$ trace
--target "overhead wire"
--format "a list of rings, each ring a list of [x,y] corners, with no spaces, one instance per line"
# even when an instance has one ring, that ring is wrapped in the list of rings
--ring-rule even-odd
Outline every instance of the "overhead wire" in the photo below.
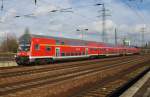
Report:
[[[82,19],[86,20],[87,21],[91,21],[89,22],[88,23],[88,24],[96,20],[92,18],[90,18],[85,15],[80,14],[74,11],[72,14],[82,17]],[[100,34],[96,32],[96,33],[87,32],[86,30],[86,35],[98,35]],[[80,7],[85,7],[92,6],[90,5],[84,6],[86,5],[82,6],[80,4]],[[81,25],[75,24],[76,27],[79,27]],[[77,8],[71,8],[74,9],[79,9]],[[93,6],[94,6],[94,5],[93,4]],[[87,23],[86,24],[87,26]],[[83,28],[82,27],[82,29],[83,29]]]
[[[90,7],[94,6],[94,4],[90,4],[88,5],[82,5],[75,7],[77,8],[73,7],[63,8],[59,6],[55,6],[60,10],[62,10],[59,12],[72,12],[70,11],[66,11],[72,9],[72,10],[77,9],[83,7],[87,7],[92,6]],[[90,18],[84,15],[78,13],[74,11],[73,10],[72,14],[79,16],[88,21],[92,21],[93,23],[94,19],[92,18]],[[52,10],[54,11],[49,11],[51,12],[55,12],[59,10]],[[76,24],[75,24],[75,26],[80,26]],[[44,1],[43,1],[45,3],[49,3]],[[69,23],[68,25],[70,25]],[[69,20],[70,20],[70,19],[69,18]]]
[[[66,11],[70,9],[77,9],[78,8],[68,7],[68,8],[61,8],[60,6],[57,6],[57,8],[59,8],[58,10],[53,10],[54,13],[55,11],[60,11],[60,12],[71,12],[71,11]],[[34,13],[24,14],[24,15],[17,15],[15,16],[16,18],[22,17],[22,16],[25,16],[25,17],[35,17]],[[80,6],[77,6],[79,9],[80,7],[89,7],[89,6],[93,6],[93,5],[80,5]],[[51,4],[50,3],[43,0],[40,0],[40,2],[42,2],[47,4]],[[86,16],[80,14],[81,17],[84,17],[85,18]],[[90,18],[87,17],[87,20],[91,20]],[[2,8],[3,8],[3,0],[2,0]],[[37,3],[37,0],[35,0],[35,5]],[[53,11],[50,11],[46,13],[49,13]],[[76,14],[80,15],[77,12]],[[75,14],[75,13],[74,13]]]
[[[130,9],[140,18],[141,22],[143,22],[143,24],[147,24],[145,18],[144,14],[140,14],[142,13],[139,11],[140,10],[136,2],[135,4],[138,10],[136,10],[136,9],[132,7],[129,3],[121,1],[126,5],[128,5],[126,6]],[[135,37],[134,36],[134,38],[135,38]],[[136,39],[137,41],[137,38]],[[138,41],[139,41],[139,40],[138,39]]]
[[[91,7],[95,5],[88,4],[90,5],[84,5],[76,6],[77,8],[73,7],[67,8],[65,8],[57,7],[62,10],[59,12],[72,12],[70,11],[66,11],[72,9],[73,9],[73,10],[78,8],[87,7],[91,6]],[[76,12],[73,12],[72,14],[82,17],[82,19],[85,19],[87,21],[92,21],[93,23],[94,19],[89,17],[88,17],[85,15],[80,14]],[[23,16],[24,17],[35,17],[34,14],[31,13],[31,14],[17,15],[13,17],[18,18]],[[2,9],[3,11],[3,6],[4,8],[3,4],[3,0],[2,1],[1,11]],[[48,3],[48,2],[41,0],[38,1],[40,2],[44,2]],[[38,6],[37,4],[37,0],[35,0],[35,5]],[[80,25],[76,24],[75,24],[76,27]],[[69,23],[68,25],[70,25]],[[39,4],[39,3],[38,2],[38,4]]]
[[[127,2],[127,1],[120,0],[129,8],[129,9],[133,11],[133,13],[134,13],[139,17],[142,22],[145,22],[145,20],[143,16],[136,10],[128,3]]]
[[[146,22],[148,19],[149,23],[150,21],[148,18],[146,21],[144,17],[146,17],[144,13],[142,11],[138,11],[141,10],[140,5],[139,7],[137,3],[135,3],[136,7],[138,10],[136,10],[140,13],[142,14],[140,15],[144,15],[142,17],[144,18],[144,22]]]

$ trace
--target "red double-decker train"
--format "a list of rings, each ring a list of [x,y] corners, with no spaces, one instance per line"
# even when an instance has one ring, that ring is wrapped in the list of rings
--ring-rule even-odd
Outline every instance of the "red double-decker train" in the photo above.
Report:
[[[35,63],[39,63],[43,62],[47,63],[51,63],[57,60],[66,60],[76,58],[92,58],[102,56],[115,56],[133,54],[137,54],[141,51],[138,48],[126,46],[113,45],[100,42],[88,41],[73,39],[65,38],[53,37],[49,36],[33,35],[29,35],[31,36],[26,37],[28,36],[21,37],[19,41],[19,45],[18,52],[15,59],[16,59],[17,64],[21,65]]]

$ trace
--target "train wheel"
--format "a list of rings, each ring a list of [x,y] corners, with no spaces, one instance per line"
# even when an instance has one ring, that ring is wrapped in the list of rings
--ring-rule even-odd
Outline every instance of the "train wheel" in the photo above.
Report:
[[[53,64],[54,62],[52,58],[47,58],[49,59],[45,59],[46,63],[49,64]]]
[[[34,65],[36,65],[40,64],[40,59],[35,59]]]
[[[20,63],[21,62],[16,62],[18,66],[24,65]]]
[[[51,57],[50,62],[52,65],[54,62],[54,61]]]

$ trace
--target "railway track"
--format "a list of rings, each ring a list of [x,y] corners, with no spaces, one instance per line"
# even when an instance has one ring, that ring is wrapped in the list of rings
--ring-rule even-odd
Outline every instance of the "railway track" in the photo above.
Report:
[[[81,91],[71,96],[72,97],[119,97],[121,94],[122,93],[127,89],[133,84],[141,77],[147,72],[150,70],[150,66],[148,64],[150,64],[150,61],[146,61],[148,62],[141,63],[141,64],[137,66],[132,66],[132,68],[129,68],[124,70],[120,72],[114,76],[110,76],[106,78],[98,83],[94,85],[90,88],[90,86],[88,89],[84,89]],[[148,65],[142,66],[140,66],[143,64],[143,65],[146,64]]]
[[[26,77],[23,73],[22,78],[19,77],[22,75],[18,75],[20,76],[15,78],[18,80],[11,83],[4,83],[0,85],[0,95],[10,96],[12,94],[20,91],[27,90],[31,88],[34,88],[49,84],[52,85],[55,83],[63,82],[65,80],[72,79],[78,77],[89,75],[93,73],[100,73],[107,71],[114,71],[116,69],[121,70],[120,68],[125,66],[126,64],[130,64],[129,66],[134,63],[137,63],[145,61],[147,59],[141,59],[141,57],[137,56],[136,56],[134,60],[128,60],[133,58],[129,58],[121,60],[116,61],[116,60],[112,62],[103,62],[106,63],[102,65],[98,65],[101,63],[96,62],[92,62],[88,64],[81,66],[77,65],[73,67],[66,68],[66,67],[62,69],[58,68],[57,69],[57,70],[47,72],[47,75],[46,73],[42,76],[37,77],[41,72],[38,72],[38,75],[37,74],[34,78],[32,74],[27,76]],[[3,81],[4,80],[8,77],[7,81],[8,80],[12,80],[10,76],[3,76],[4,77]],[[63,70],[60,72],[58,71]],[[29,80],[24,80],[27,79]],[[14,76],[16,76],[15,74]],[[125,62],[122,62],[123,61]],[[57,73],[58,72],[60,73]],[[111,72],[110,73],[111,75]],[[29,76],[31,77],[28,77]]]
[[[102,67],[108,64],[110,64],[110,61],[106,61],[102,62],[101,63],[100,65],[97,61],[95,62],[92,61],[90,64],[90,62],[85,64],[72,64],[64,66],[64,65],[57,68],[58,67],[51,68],[37,69],[37,72],[36,70],[29,72],[30,71],[23,72],[25,71],[21,72],[17,72],[11,73],[13,72],[9,73],[4,73],[4,75],[1,74],[0,79],[1,77],[0,82],[1,82],[0,85],[4,84],[8,84],[21,81],[29,81],[31,79],[35,79],[45,76],[56,76],[71,73],[69,72],[77,71],[75,72],[82,70],[82,68],[85,69],[89,69],[98,67]],[[116,64],[116,63],[130,59],[130,57],[127,57],[121,60],[115,60],[111,61],[111,64]],[[135,57],[138,58],[138,57],[139,56]],[[8,81],[5,81],[6,80]]]
[[[15,76],[24,75],[36,73],[41,72],[49,71],[53,70],[62,69],[68,68],[76,66],[86,66],[86,65],[98,62],[102,62],[100,63],[111,61],[122,60],[126,59],[131,58],[131,56],[128,56],[124,57],[117,58],[105,59],[99,59],[84,61],[78,62],[64,63],[60,64],[56,64],[40,66],[26,67],[10,67],[0,70],[0,78],[10,77]],[[137,57],[139,57],[138,55]]]
[[[110,57],[98,59],[88,60],[79,60],[71,62],[69,62],[69,61],[64,63],[64,62],[52,64],[37,65],[25,66],[22,65],[18,66],[4,67],[0,67],[0,73],[4,73],[2,72],[6,73],[7,71],[7,73],[21,71],[31,70],[45,68],[54,67],[49,65],[56,65],[54,66],[61,65],[69,65],[67,64],[71,65],[69,64],[75,64],[84,63],[96,61],[99,62],[108,61],[115,60],[119,59],[117,60],[125,58],[131,57],[133,56],[121,56],[119,57]],[[137,55],[132,55],[135,56],[139,56]]]
[[[131,56],[123,56],[109,57],[96,59],[88,60],[87,59],[81,60],[68,61],[62,62],[57,62],[54,64],[49,64],[35,65],[26,66],[22,65],[18,66],[2,67],[0,67],[0,73],[1,73],[5,72],[3,73],[8,72],[13,72],[25,70],[36,69],[46,68],[50,66],[51,67],[50,65],[56,65],[54,66],[61,65],[75,64],[80,63],[85,63],[93,61],[103,62],[106,61],[116,60],[119,59],[117,60],[125,58],[130,58],[134,56],[140,56],[138,55],[133,55]]]
[[[9,74],[7,73],[6,74],[6,75],[2,75],[1,74],[2,81],[1,79],[0,81],[1,81],[0,85],[3,84],[8,84],[10,82],[17,82],[16,79],[19,79],[16,77],[19,77],[20,80],[19,81],[22,79],[22,81],[30,79],[42,77],[44,75],[51,76],[49,75],[53,76],[57,76],[58,74],[61,75],[69,73],[73,71],[77,71],[76,72],[81,70],[84,69],[89,69],[97,67],[100,67],[98,62],[98,64],[90,65],[92,64],[90,63],[88,64],[83,64],[81,65],[77,64],[64,66],[63,68],[49,68],[45,70],[45,67],[43,71],[42,69],[43,72],[40,71],[42,70],[38,71],[27,72],[23,73],[25,72],[21,73],[23,72],[17,72],[17,75],[15,71],[14,75],[13,73],[11,73]],[[122,59],[124,60],[120,60],[116,61],[116,60],[109,62],[104,62],[100,64],[102,64],[101,67],[106,66],[104,65],[111,63],[112,65],[112,63],[114,64],[118,62],[120,62],[128,59]],[[10,78],[10,74],[11,74],[13,74],[11,76]],[[8,80],[6,81],[8,82],[4,81],[2,80]],[[98,61],[94,62],[97,63],[97,62]],[[7,75],[7,74],[9,75],[7,77]],[[29,74],[31,75],[26,75]],[[93,64],[93,61],[92,63]],[[56,72],[58,73],[55,73]]]

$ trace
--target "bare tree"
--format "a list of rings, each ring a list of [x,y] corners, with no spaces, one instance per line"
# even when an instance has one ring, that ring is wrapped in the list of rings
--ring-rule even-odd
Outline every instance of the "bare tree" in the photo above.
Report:
[[[2,42],[0,46],[1,51],[4,52],[13,52],[13,53],[17,52],[18,45],[16,36],[14,35],[16,34],[10,34],[8,32],[5,38]]]

